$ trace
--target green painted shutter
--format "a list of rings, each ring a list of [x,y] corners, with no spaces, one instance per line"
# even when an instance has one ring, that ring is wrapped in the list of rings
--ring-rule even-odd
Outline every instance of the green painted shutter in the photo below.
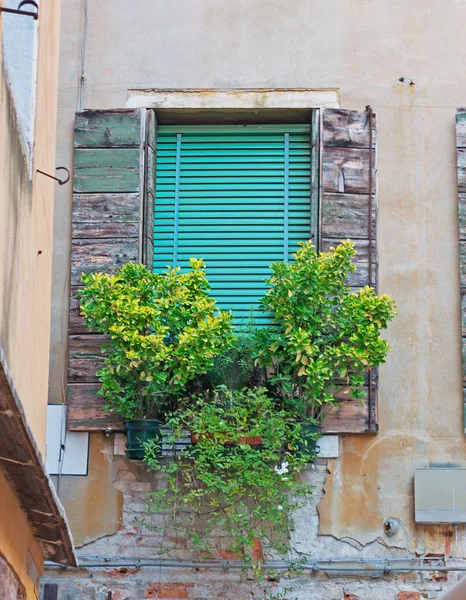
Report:
[[[213,295],[222,309],[233,309],[236,323],[240,323],[252,313],[258,326],[270,321],[258,309],[258,302],[266,291],[265,279],[270,273],[269,264],[279,260],[290,260],[298,247],[298,241],[309,239],[311,224],[310,194],[311,138],[309,125],[252,125],[248,126],[162,126],[158,127],[156,190],[154,233],[154,271],[161,272],[169,265],[187,269],[189,257],[204,258]]]

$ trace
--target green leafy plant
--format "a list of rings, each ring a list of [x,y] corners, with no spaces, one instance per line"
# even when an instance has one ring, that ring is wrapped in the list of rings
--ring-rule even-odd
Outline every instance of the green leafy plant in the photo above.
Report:
[[[82,312],[89,328],[110,336],[110,343],[105,346],[105,366],[97,374],[102,385],[99,394],[105,398],[107,410],[118,412],[124,419],[159,418],[173,408],[180,397],[184,396],[195,380],[212,368],[215,357],[229,347],[233,342],[232,313],[218,310],[214,299],[209,296],[209,287],[203,261],[192,258],[190,262],[191,269],[184,273],[178,269],[169,269],[163,274],[152,273],[142,265],[128,263],[114,275],[98,273],[82,276],[84,287],[80,293]]]
[[[260,350],[256,333],[256,326],[252,316],[247,319],[245,323],[236,327],[235,334],[235,339],[233,345],[220,354],[214,359],[213,368],[208,374],[209,380],[213,387],[224,386],[231,390],[235,389],[252,388],[256,387],[262,383],[264,379],[264,369],[257,366],[256,359]]]
[[[274,397],[301,419],[320,422],[330,407],[335,404],[335,393],[345,394],[348,398],[363,399],[364,372],[383,363],[389,351],[388,343],[379,334],[396,315],[394,302],[386,295],[378,296],[372,288],[366,286],[354,293],[345,284],[347,277],[357,269],[351,262],[356,253],[353,242],[347,239],[329,252],[318,254],[311,242],[302,242],[291,263],[278,262],[271,265],[273,274],[268,281],[271,287],[261,302],[263,310],[273,314],[278,325],[258,333],[262,347],[258,361],[268,369],[268,386]]]
[[[150,493],[149,513],[166,514],[171,528],[191,540],[194,548],[200,551],[209,551],[213,532],[220,530],[231,540],[228,549],[239,558],[256,567],[269,552],[282,556],[290,552],[290,535],[294,528],[293,513],[311,496],[311,487],[299,481],[298,475],[307,465],[293,450],[300,440],[300,428],[285,411],[279,410],[263,388],[240,391],[230,391],[220,387],[215,392],[194,398],[189,406],[169,419],[168,424],[173,430],[173,443],[188,429],[197,441],[169,461],[160,459],[156,442],[146,443],[146,459],[149,469],[161,470],[167,479],[164,488]]]

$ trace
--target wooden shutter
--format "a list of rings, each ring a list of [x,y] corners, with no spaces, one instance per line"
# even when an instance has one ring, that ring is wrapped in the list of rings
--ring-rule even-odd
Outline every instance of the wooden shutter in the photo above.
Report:
[[[105,340],[104,336],[89,331],[79,313],[79,304],[76,293],[82,284],[80,275],[96,271],[111,273],[129,261],[143,261],[147,264],[152,265],[153,184],[155,173],[155,114],[149,110],[105,110],[84,112],[76,115],[74,138],[74,171],[71,268],[71,288],[68,357],[68,428],[74,430],[91,430],[122,429],[119,420],[105,413],[100,408],[103,401],[96,395],[99,387],[96,372],[104,362],[100,349]],[[148,228],[147,235],[140,234]]]
[[[459,246],[460,268],[461,304],[462,341],[463,387],[464,415],[465,422],[464,424],[466,432],[466,109],[458,109],[456,116],[456,135],[457,157],[458,208],[459,216]]]
[[[324,251],[349,238],[355,243],[357,254],[356,259],[357,271],[347,283],[353,288],[369,285],[377,289],[376,219],[377,215],[375,176],[376,172],[376,118],[369,108],[361,112],[338,109],[325,109],[321,111],[320,128],[321,149],[320,166],[320,201],[318,213],[319,224],[317,235],[319,248]],[[367,378],[365,406],[353,400],[343,400],[341,407],[333,410],[327,417],[324,428],[326,432],[353,433],[377,432],[376,404],[377,388],[377,372],[374,368]]]
[[[271,322],[258,309],[258,303],[266,290],[265,280],[270,274],[269,264],[283,259],[290,260],[298,248],[298,241],[309,239],[311,226],[310,196],[311,138],[309,125],[231,125],[227,126],[160,126],[158,131],[156,193],[154,240],[154,271],[161,272],[169,265],[187,269],[189,257],[204,258],[213,295],[222,309],[232,308],[237,325],[245,321],[251,313],[258,326]]]

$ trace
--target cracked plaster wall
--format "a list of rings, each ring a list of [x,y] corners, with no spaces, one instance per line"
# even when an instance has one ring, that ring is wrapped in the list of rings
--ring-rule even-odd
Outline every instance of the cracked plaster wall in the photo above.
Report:
[[[375,436],[342,436],[340,459],[328,461],[329,475],[319,510],[321,538],[316,538],[318,515],[300,516],[298,530],[310,532],[306,542],[335,553],[374,553],[391,545],[405,552],[447,553],[455,546],[452,526],[416,526],[413,521],[413,475],[415,467],[447,464],[466,468],[461,371],[457,202],[456,196],[455,109],[466,102],[464,25],[466,6],[462,1],[408,3],[403,0],[337,0],[328,3],[315,0],[188,0],[142,0],[137,3],[98,0],[88,3],[82,108],[124,107],[130,89],[171,88],[338,88],[342,107],[361,109],[369,103],[377,113],[379,130],[378,171],[380,291],[393,295],[400,313],[386,334],[393,349],[380,374],[379,415],[380,432]],[[71,187],[57,193],[54,264],[50,402],[63,402],[65,371],[71,205]],[[72,165],[72,126],[78,104],[84,19],[80,3],[64,0],[63,9],[67,16],[62,29],[58,153]],[[389,541],[382,532],[386,517],[400,518],[403,531]],[[465,555],[462,526],[458,528],[457,554]],[[399,82],[400,76],[414,80],[415,85]]]

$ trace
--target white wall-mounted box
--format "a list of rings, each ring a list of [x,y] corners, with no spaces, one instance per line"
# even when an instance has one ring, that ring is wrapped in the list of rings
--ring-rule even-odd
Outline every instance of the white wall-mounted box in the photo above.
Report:
[[[466,469],[456,468],[416,468],[414,480],[415,492],[415,522],[420,523],[466,523]]]
[[[49,475],[87,475],[88,467],[89,443],[89,432],[66,432],[66,405],[48,405],[47,412],[46,453],[46,464]]]

